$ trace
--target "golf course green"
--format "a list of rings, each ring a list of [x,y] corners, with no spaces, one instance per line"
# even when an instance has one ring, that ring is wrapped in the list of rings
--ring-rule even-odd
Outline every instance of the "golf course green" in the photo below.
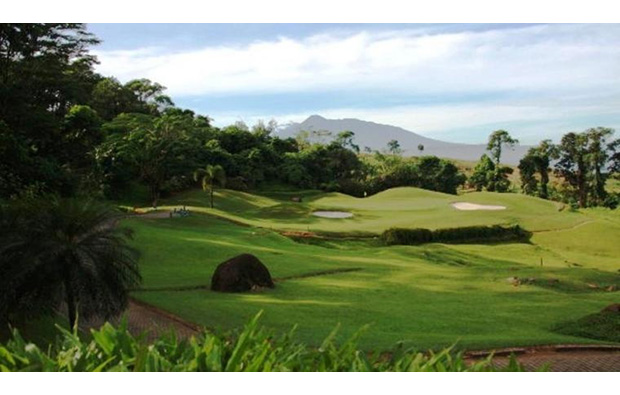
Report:
[[[215,208],[210,208],[207,194],[197,189],[163,200],[158,210],[163,213],[184,206],[192,213],[187,217],[162,215],[158,218],[132,217],[122,222],[135,231],[133,244],[143,253],[140,262],[144,285],[132,296],[208,328],[227,329],[240,327],[259,311],[264,310],[263,324],[284,333],[296,325],[299,339],[316,345],[339,324],[339,336],[345,337],[368,325],[359,344],[368,349],[385,349],[400,341],[424,349],[451,346],[467,349],[566,343],[595,343],[601,340],[563,335],[554,329],[619,301],[620,271],[620,212],[603,209],[572,210],[560,204],[519,194],[476,192],[455,196],[413,188],[396,188],[365,198],[315,191],[268,190],[255,193],[221,190],[215,193]],[[533,233],[529,243],[464,244],[426,244],[419,246],[383,246],[378,235],[391,227],[440,229],[479,225],[517,225]],[[229,294],[209,291],[211,277],[218,264],[240,253],[254,254],[267,266],[276,282],[276,288],[247,293]],[[506,207],[500,210],[459,210],[451,204],[458,202]],[[351,212],[351,218],[321,218],[311,214],[317,210]]]

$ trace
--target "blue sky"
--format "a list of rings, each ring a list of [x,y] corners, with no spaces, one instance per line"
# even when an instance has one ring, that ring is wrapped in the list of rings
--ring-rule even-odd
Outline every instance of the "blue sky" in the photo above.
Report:
[[[147,78],[165,85],[176,104],[213,118],[216,125],[222,126],[241,120],[251,125],[258,120],[276,119],[280,125],[301,121],[314,113],[330,118],[355,118],[398,126],[429,137],[450,141],[475,143],[484,142],[490,131],[500,128],[508,130],[523,143],[535,143],[544,138],[557,138],[567,131],[578,131],[595,126],[620,127],[620,25],[512,24],[477,25],[473,24],[374,24],[88,24],[89,29],[104,41],[93,49],[100,61],[98,72],[115,76],[124,82],[134,78]]]

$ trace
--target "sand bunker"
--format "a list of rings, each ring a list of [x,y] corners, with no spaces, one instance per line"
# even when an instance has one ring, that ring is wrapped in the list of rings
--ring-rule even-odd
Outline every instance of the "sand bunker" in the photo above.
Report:
[[[456,202],[451,205],[458,210],[468,211],[481,210],[505,210],[506,208],[505,206],[493,205],[483,205],[471,203],[463,202]]]
[[[349,212],[337,211],[316,211],[311,214],[318,217],[327,218],[348,218],[353,217],[353,214]]]

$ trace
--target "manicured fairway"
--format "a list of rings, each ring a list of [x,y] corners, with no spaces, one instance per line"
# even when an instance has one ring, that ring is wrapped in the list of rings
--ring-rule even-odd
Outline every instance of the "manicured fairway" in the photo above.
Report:
[[[225,190],[216,192],[215,209],[210,209],[204,192],[196,190],[165,200],[160,208],[165,210],[185,205],[192,211],[210,213],[254,226],[284,230],[299,230],[323,233],[368,233],[377,234],[391,227],[423,227],[431,229],[478,225],[507,224],[519,224],[532,231],[570,227],[586,221],[587,217],[580,213],[559,212],[563,205],[519,194],[502,194],[478,192],[456,196],[414,188],[395,188],[367,198],[357,198],[337,193],[310,193],[304,196],[303,203],[294,203],[289,199],[296,194],[273,193],[259,196],[236,191]],[[506,210],[490,212],[472,211],[459,211],[450,204],[459,201],[481,204],[506,206]],[[342,210],[354,213],[354,217],[340,220],[321,218],[311,215],[314,210]]]
[[[452,196],[410,188],[398,188],[370,198],[357,199],[338,194],[308,193],[302,204],[289,202],[290,196],[284,192],[261,196],[223,190],[216,198],[217,210],[208,209],[203,191],[192,192],[164,203],[171,207],[186,203],[194,211],[207,212],[250,225],[241,225],[210,215],[194,215],[188,218],[130,219],[124,222],[136,230],[135,245],[143,251],[141,262],[145,291],[134,292],[134,296],[202,325],[226,329],[240,326],[259,310],[265,310],[263,323],[280,331],[288,330],[296,323],[301,339],[314,344],[321,340],[340,322],[342,335],[350,334],[366,324],[371,325],[360,342],[365,348],[382,349],[401,341],[410,342],[422,348],[434,348],[458,343],[459,347],[475,348],[552,343],[582,343],[595,341],[556,334],[551,328],[561,322],[577,319],[618,301],[618,293],[605,291],[605,287],[620,283],[620,216],[607,210],[586,210],[580,213],[562,211],[553,203],[519,195],[482,193]],[[394,246],[385,248],[372,238],[364,240],[296,242],[271,229],[295,229],[353,233],[357,232],[376,233],[391,226],[451,227],[493,223],[517,223],[534,232],[531,244]],[[292,277],[327,270],[346,268],[362,269],[357,271],[277,281],[275,289],[245,294],[222,294],[204,290],[172,290],[177,287],[209,285],[214,268],[222,261],[244,252],[255,254],[268,266],[274,278]],[[453,201],[506,205],[507,209],[500,212],[459,212],[448,204]],[[358,214],[354,219],[322,219],[310,216],[310,212],[318,208],[347,210]],[[515,286],[508,279],[515,276],[521,278],[536,278],[535,284]]]

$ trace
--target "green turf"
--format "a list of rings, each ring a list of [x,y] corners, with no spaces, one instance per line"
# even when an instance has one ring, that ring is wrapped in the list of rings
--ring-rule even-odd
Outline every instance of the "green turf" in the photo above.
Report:
[[[560,333],[588,338],[599,339],[606,340],[610,342],[620,342],[620,313],[616,312],[598,312],[600,313],[591,314],[574,321],[565,322],[558,325],[553,329]]]
[[[349,334],[368,323],[372,327],[362,339],[362,346],[375,349],[388,347],[399,341],[410,342],[422,348],[437,348],[458,342],[459,347],[478,348],[539,344],[597,342],[593,339],[560,334],[552,330],[558,323],[576,320],[618,300],[620,294],[604,289],[611,285],[620,285],[620,217],[617,212],[595,208],[578,212],[559,211],[554,203],[514,194],[473,193],[460,196],[447,195],[410,188],[399,188],[365,199],[358,199],[338,194],[307,193],[302,204],[289,202],[291,191],[273,191],[255,195],[225,190],[218,193],[215,211],[204,207],[207,201],[203,191],[193,191],[163,202],[169,207],[186,204],[196,211],[214,214],[209,216],[195,215],[188,218],[130,219],[124,222],[136,231],[134,243],[143,251],[141,266],[146,290],[133,295],[202,325],[226,329],[241,325],[259,310],[265,310],[264,323],[283,331],[298,323],[301,338],[310,343],[317,343],[338,323],[342,324],[341,334]],[[494,223],[517,223],[534,232],[531,244],[382,246],[374,239],[352,240],[314,240],[298,243],[270,229],[305,229],[350,233],[360,232],[377,233],[390,226],[454,227]],[[253,253],[266,264],[275,278],[297,276],[318,271],[359,267],[359,271],[279,281],[274,290],[245,294],[221,294],[205,290],[179,291],[160,291],[156,288],[207,285],[217,264],[237,254]],[[331,220],[308,217],[308,213],[317,208],[347,209],[359,215],[354,220]],[[480,211],[460,212],[448,205],[452,201],[507,205],[505,212]],[[534,283],[514,286],[508,278],[535,278]],[[236,220],[245,226],[215,216]]]
[[[509,225],[518,223],[530,231],[564,228],[577,225],[589,220],[584,214],[565,211],[559,212],[563,205],[519,194],[500,194],[484,192],[476,192],[458,196],[412,188],[395,188],[367,198],[357,198],[337,193],[320,194],[313,191],[306,194],[302,203],[293,203],[288,197],[291,193],[255,195],[238,191],[222,190],[216,192],[214,209],[208,208],[208,196],[200,190],[190,191],[162,201],[161,209],[167,210],[185,205],[192,211],[209,213],[254,226],[275,229],[326,233],[377,234],[391,227],[411,227],[435,229],[445,227],[504,224]],[[506,210],[481,212],[477,211],[460,211],[451,206],[454,201],[506,206]],[[316,210],[345,210],[355,214],[352,218],[337,220],[316,217],[311,214]]]

